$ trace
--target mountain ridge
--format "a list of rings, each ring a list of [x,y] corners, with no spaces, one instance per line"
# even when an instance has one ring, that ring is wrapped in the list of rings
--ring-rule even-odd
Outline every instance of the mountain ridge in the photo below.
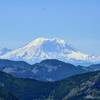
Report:
[[[32,65],[27,63],[23,61],[16,61],[6,60],[1,59],[0,62],[0,71],[2,71],[10,74],[17,77],[22,78],[27,78],[40,80],[45,81],[54,81],[61,80],[61,79],[69,77],[75,75],[84,73],[92,71],[96,71],[100,70],[100,68],[99,64],[95,65],[85,66],[76,66],[72,64],[57,60],[58,59],[48,59],[44,60],[39,63],[33,64]]]
[[[53,59],[49,60],[51,59],[44,60],[39,63],[38,63],[31,65],[23,61],[19,61],[3,60],[4,59],[0,60],[0,70],[4,72],[8,73],[14,76],[22,78],[27,78],[41,80],[47,81],[45,80],[53,81],[62,79],[66,77],[72,76],[73,75],[83,73],[87,71],[79,67],[77,67],[69,63],[65,63],[61,61],[55,59],[55,60]]]

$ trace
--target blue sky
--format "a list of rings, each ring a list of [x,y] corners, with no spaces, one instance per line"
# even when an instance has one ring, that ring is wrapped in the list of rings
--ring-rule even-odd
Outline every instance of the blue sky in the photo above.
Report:
[[[0,48],[6,47],[11,48],[15,48],[19,47],[36,38],[41,36],[44,37],[50,37],[50,38],[54,37],[58,37],[63,38],[75,47],[83,52],[91,54],[100,55],[100,7],[100,0],[0,0]]]

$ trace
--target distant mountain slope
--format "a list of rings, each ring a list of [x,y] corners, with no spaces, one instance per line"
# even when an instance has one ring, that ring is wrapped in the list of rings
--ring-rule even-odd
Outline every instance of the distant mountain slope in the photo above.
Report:
[[[9,92],[14,95],[20,100],[100,100],[100,71],[96,72],[93,72],[79,75],[68,78],[60,81],[54,82],[43,82],[34,80],[26,79],[21,79],[15,78],[5,73],[1,72],[0,73],[0,86],[1,86]],[[2,90],[1,91],[0,94],[1,96]],[[9,98],[8,100],[10,100]]]
[[[77,67],[69,63],[65,63],[61,61],[54,59],[47,59],[49,60],[45,60],[41,62],[34,65],[33,66],[32,72],[34,73],[36,79],[40,80],[44,80],[51,81],[60,80],[68,77],[74,75],[87,72],[87,71],[79,67]]]
[[[93,64],[87,67],[89,70],[95,71],[100,70],[100,64]]]
[[[0,50],[0,56],[4,55],[12,50],[7,48],[3,48],[1,49]]]
[[[0,60],[0,70],[4,72],[8,73],[14,76],[16,76],[22,78],[28,78],[40,80],[45,81],[54,81],[63,79],[69,77],[73,75],[79,74],[87,72],[87,70],[85,70],[80,67],[78,67],[68,63],[65,63],[61,61],[54,59],[47,59],[49,60],[45,60],[39,63],[32,65],[26,63],[22,61],[16,61],[4,60]]]
[[[39,62],[46,59],[57,59],[62,60],[62,61],[71,63],[76,64],[84,64],[93,63],[100,62],[100,57],[92,56],[91,56],[87,54],[81,53],[80,51],[76,50],[71,46],[63,40],[61,39],[56,38],[52,39],[42,38],[38,38],[36,39],[24,46],[15,50],[13,50],[1,56],[0,57],[2,59],[16,60],[19,61],[25,61],[32,64]]]

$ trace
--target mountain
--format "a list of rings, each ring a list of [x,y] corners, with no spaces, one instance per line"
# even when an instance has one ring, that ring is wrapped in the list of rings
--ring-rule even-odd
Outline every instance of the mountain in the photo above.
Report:
[[[1,72],[0,73],[0,86],[7,91],[18,98],[20,100],[45,100],[43,99],[48,97],[50,92],[54,89],[55,85],[53,85],[53,83],[48,82],[44,82],[35,80],[25,79],[21,79],[13,77],[11,75]],[[12,99],[8,98],[10,99],[4,99],[7,100],[15,100],[17,99]],[[2,91],[2,89],[0,93],[4,92]]]
[[[100,100],[100,71],[96,72],[87,73],[75,76],[65,79],[61,81],[55,82],[57,85],[56,89],[54,89],[53,96],[52,94],[54,100],[57,100],[55,99],[60,100]]]
[[[2,48],[0,51],[0,56],[1,56],[11,51],[11,49],[6,48]]]
[[[9,92],[10,94],[7,94],[8,98],[4,100],[17,100],[15,99],[10,99],[10,95],[11,93],[13,96],[20,100],[100,100],[100,71],[98,71],[96,72],[87,73],[75,76],[69,77],[69,78],[54,82],[44,82],[35,80],[25,79],[21,79],[13,77],[11,75],[1,72],[0,73],[0,88],[1,86],[4,90],[1,89],[0,90],[0,97],[4,91],[5,90],[6,90],[4,96],[5,95],[7,90],[7,93]]]
[[[54,59],[46,59],[48,60],[44,60],[39,63],[33,65],[33,67],[32,71],[35,76],[35,79],[45,81],[45,80],[49,81],[53,81],[60,80],[66,78],[70,76],[76,75],[82,73],[86,73],[87,71],[79,67],[73,65],[69,63],[65,63],[61,61]]]
[[[87,67],[88,70],[96,71],[100,70],[100,64],[93,64]]]
[[[32,76],[31,73],[32,66],[29,64],[23,61],[15,61],[5,60],[1,59],[0,62],[0,71],[2,71],[13,75],[14,76],[21,77],[30,78]]]
[[[23,61],[18,61],[2,60],[1,58],[0,63],[0,71],[2,71],[10,74],[17,77],[23,78],[27,78],[40,80],[45,81],[53,81],[60,80],[64,78],[66,78],[70,76],[82,73],[86,73],[88,71],[83,69],[83,68],[75,66],[69,63],[65,63],[61,61],[54,59],[49,59],[42,61],[39,63],[37,63],[33,65],[31,65]]]
[[[38,38],[36,39],[22,47],[14,50],[10,51],[7,53],[1,56],[0,57],[2,59],[16,60],[19,61],[25,61],[31,64],[37,63],[43,60],[48,59],[56,59],[67,62],[75,64],[84,64],[91,63],[100,62],[100,57],[92,56],[82,53],[79,51],[75,49],[63,40],[61,39],[56,38],[52,39],[42,38]]]

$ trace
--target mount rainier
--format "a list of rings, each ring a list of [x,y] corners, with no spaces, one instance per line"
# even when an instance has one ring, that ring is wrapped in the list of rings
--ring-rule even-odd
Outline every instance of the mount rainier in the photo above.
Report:
[[[100,57],[98,56],[99,57],[89,55],[84,53],[79,52],[81,51],[76,50],[64,41],[64,40],[56,38],[51,39],[45,38],[38,38],[34,40],[26,45],[22,47],[8,52],[3,54],[4,55],[0,55],[0,59],[6,59],[18,61],[25,61],[32,64],[39,62],[46,59],[57,59],[62,61],[69,62],[75,64],[80,64],[95,63],[100,62]]]

